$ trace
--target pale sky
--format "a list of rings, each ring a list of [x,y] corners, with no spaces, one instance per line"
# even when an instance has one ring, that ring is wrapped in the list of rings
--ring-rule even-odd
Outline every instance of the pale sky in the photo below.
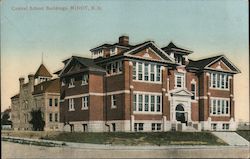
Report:
[[[191,1],[179,0],[161,0],[155,1],[147,0],[128,2],[124,0],[117,1],[113,0],[102,1],[76,0],[45,0],[41,1],[37,0],[2,0],[1,5],[1,81],[2,110],[11,105],[10,97],[18,93],[19,85],[18,77],[25,76],[27,81],[27,75],[35,72],[41,63],[42,52],[44,52],[44,62],[50,72],[54,72],[58,70],[63,66],[61,61],[73,55],[90,57],[90,49],[105,42],[115,43],[121,35],[128,35],[130,38],[130,44],[136,44],[148,40],[154,40],[158,46],[162,47],[167,45],[171,41],[195,52],[189,58],[196,59],[221,54],[225,55],[240,69],[242,73],[235,76],[235,99],[236,119],[249,120],[249,74],[248,7],[248,0],[195,0]],[[59,7],[64,8],[64,10],[58,10]]]

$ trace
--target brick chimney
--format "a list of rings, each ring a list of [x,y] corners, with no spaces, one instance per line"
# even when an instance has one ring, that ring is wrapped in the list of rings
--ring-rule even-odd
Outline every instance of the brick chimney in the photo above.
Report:
[[[23,87],[24,82],[24,78],[22,77],[19,78],[20,88],[19,92],[21,92],[21,91]]]
[[[29,88],[32,93],[34,90],[34,83],[35,85],[34,75],[33,74],[29,74],[28,76],[29,82]]]
[[[122,45],[126,46],[129,45],[129,37],[127,36],[120,36],[119,39],[119,44]]]

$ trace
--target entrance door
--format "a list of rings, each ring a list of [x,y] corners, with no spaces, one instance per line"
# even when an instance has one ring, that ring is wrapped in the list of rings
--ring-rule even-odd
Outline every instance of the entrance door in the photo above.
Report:
[[[184,108],[182,104],[178,104],[176,107],[175,112],[176,110],[176,120],[181,122],[182,123],[187,123],[185,115],[186,114],[184,110]]]

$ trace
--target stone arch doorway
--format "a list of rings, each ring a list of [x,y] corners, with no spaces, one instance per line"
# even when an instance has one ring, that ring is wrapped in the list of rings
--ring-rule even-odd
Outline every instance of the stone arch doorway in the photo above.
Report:
[[[176,120],[181,122],[182,123],[187,123],[186,119],[188,118],[186,116],[187,114],[184,109],[183,104],[178,104],[175,109],[176,115]]]

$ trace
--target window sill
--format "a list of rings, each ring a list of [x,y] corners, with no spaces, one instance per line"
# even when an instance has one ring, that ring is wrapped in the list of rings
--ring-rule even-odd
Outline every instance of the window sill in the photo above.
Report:
[[[136,114],[141,115],[145,114],[152,115],[162,115],[162,112],[152,112],[138,111],[133,111],[133,114],[138,115]]]
[[[69,109],[69,111],[75,111],[75,109]]]
[[[89,83],[84,83],[84,85],[82,82],[81,86],[89,85],[87,84]]]
[[[88,108],[81,108],[81,110],[88,110]]]
[[[115,76],[116,75],[120,75],[124,72],[117,72],[119,73],[106,74],[106,77]]]
[[[160,81],[149,81],[141,80],[137,80],[133,79],[133,82],[138,82],[145,83],[158,84],[162,84],[162,82]]]
[[[210,114],[211,117],[230,117],[230,114],[219,114],[221,115],[214,114]]]
[[[74,84],[73,86],[69,86],[68,88],[74,88],[75,86]]]
[[[231,89],[227,88],[217,88],[209,87],[209,89],[214,90],[229,91]]]

